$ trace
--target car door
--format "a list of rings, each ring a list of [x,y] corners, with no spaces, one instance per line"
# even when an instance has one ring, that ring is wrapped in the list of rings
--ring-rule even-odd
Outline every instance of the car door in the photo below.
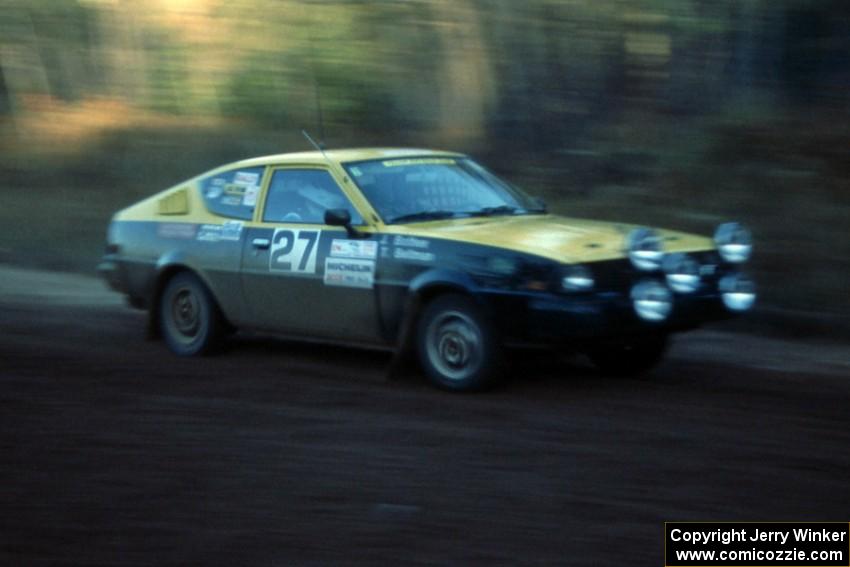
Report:
[[[378,254],[378,243],[374,235],[365,233],[366,238],[350,239],[344,228],[324,225],[324,211],[331,208],[349,209],[354,225],[363,225],[362,216],[351,203],[328,170],[320,168],[291,167],[273,169],[260,213],[260,222],[248,226],[242,257],[241,277],[244,295],[256,327],[279,332],[316,337],[371,342],[379,342],[381,337],[375,289]]]

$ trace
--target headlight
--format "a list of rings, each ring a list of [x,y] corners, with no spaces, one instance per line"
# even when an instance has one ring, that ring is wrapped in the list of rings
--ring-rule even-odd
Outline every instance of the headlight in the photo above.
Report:
[[[674,253],[666,256],[663,261],[662,268],[666,275],[666,279],[669,286],[673,291],[680,293],[693,293],[698,287],[700,282],[699,265],[692,257],[682,253]]]
[[[741,224],[734,222],[720,224],[715,233],[714,238],[715,244],[723,260],[730,263],[741,263],[745,262],[750,258],[752,250],[752,237],[750,231]]]
[[[593,288],[595,283],[592,273],[586,266],[580,265],[571,265],[564,270],[561,282],[562,288],[567,291],[587,291]]]
[[[636,228],[629,233],[626,242],[626,248],[628,252],[629,258],[634,267],[643,271],[654,271],[660,268],[664,255],[661,238],[655,231],[647,228]]]
[[[636,313],[642,319],[655,322],[664,320],[668,317],[672,309],[672,294],[668,288],[662,284],[653,280],[646,280],[635,285],[631,291],[631,299]]]
[[[725,276],[719,281],[719,288],[723,302],[727,309],[738,312],[749,310],[755,302],[756,296],[756,292],[755,285],[752,279],[743,274],[737,273],[733,273]]]

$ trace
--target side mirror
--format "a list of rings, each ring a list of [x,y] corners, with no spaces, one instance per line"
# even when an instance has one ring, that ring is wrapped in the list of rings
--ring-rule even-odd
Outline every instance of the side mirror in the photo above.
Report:
[[[349,237],[354,239],[364,237],[351,225],[351,213],[346,209],[338,208],[336,209],[326,209],[324,216],[324,223],[330,226],[341,226],[345,228]]]
[[[324,216],[324,223],[331,226],[341,226],[345,227],[351,224],[351,219],[350,212],[346,209],[326,209]]]

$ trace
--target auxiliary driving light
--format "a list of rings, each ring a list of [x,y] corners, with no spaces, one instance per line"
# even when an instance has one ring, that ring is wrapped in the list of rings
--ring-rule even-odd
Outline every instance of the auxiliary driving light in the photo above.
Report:
[[[646,271],[654,271],[660,268],[664,255],[662,243],[661,239],[657,233],[651,229],[642,227],[632,230],[628,235],[626,241],[626,248],[632,265],[639,270]]]
[[[717,227],[714,237],[715,244],[723,260],[730,263],[741,263],[745,262],[750,258],[752,250],[752,240],[751,231],[739,223],[735,222],[722,223]]]
[[[725,276],[719,281],[719,287],[724,305],[731,311],[745,311],[750,309],[756,301],[756,290],[755,285],[752,279],[745,275],[740,273],[733,273]]]
[[[590,270],[585,266],[579,264],[568,266],[563,273],[561,284],[564,290],[576,292],[583,291],[588,291],[594,287],[594,279]]]
[[[682,253],[674,253],[666,256],[663,261],[662,268],[666,275],[666,279],[669,286],[673,291],[680,293],[693,293],[699,286],[700,281],[699,264],[692,257]]]
[[[631,298],[635,311],[640,318],[649,321],[661,321],[667,318],[672,310],[673,302],[672,294],[668,288],[658,281],[652,280],[646,280],[635,285],[631,291]]]

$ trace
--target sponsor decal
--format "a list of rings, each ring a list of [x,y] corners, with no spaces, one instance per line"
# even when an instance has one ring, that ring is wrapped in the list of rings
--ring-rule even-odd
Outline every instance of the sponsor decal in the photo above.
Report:
[[[456,165],[456,159],[446,158],[409,158],[407,159],[399,159],[383,161],[382,164],[385,167],[393,167],[415,165]]]
[[[313,230],[298,230],[278,228],[274,233],[272,240],[269,261],[269,269],[273,272],[300,273],[308,274],[316,272],[317,245],[320,239],[321,231]]]
[[[240,240],[244,223],[241,221],[225,221],[222,225],[212,224],[207,224],[201,225],[197,232],[197,240],[209,242],[230,241],[236,241]]]
[[[331,286],[338,286],[358,288],[372,288],[374,284],[375,261],[371,260],[344,258],[327,258],[325,262],[324,284]]]
[[[330,255],[334,257],[374,259],[377,257],[378,246],[377,242],[372,241],[341,239],[334,239],[331,244]]]
[[[381,241],[380,252],[381,258],[390,258],[391,248],[389,242],[389,235],[381,235]]]
[[[205,194],[206,198],[213,200],[218,199],[222,195],[224,190],[224,186],[226,182],[224,178],[216,178],[211,181],[210,185],[206,187]]]
[[[195,239],[197,232],[197,225],[189,223],[160,223],[157,227],[157,236],[161,238],[174,239]]]
[[[430,246],[430,242],[424,239],[410,236],[404,236],[398,235],[394,237],[394,246],[401,246],[413,248],[427,248]]]
[[[250,172],[236,172],[233,183],[238,186],[249,187],[258,185],[259,175],[258,173]]]
[[[259,192],[259,186],[255,185],[246,188],[245,193],[243,197],[242,203],[244,206],[253,207],[256,205],[257,199]]]
[[[417,249],[401,248],[395,248],[393,254],[395,259],[429,263],[434,262],[436,257],[434,253],[421,251]]]
[[[242,197],[234,195],[226,195],[220,199],[221,204],[229,206],[237,206],[241,205],[242,201]]]
[[[235,173],[233,183],[226,188],[227,192],[231,194],[240,196],[240,200],[239,204],[252,207],[256,205],[257,197],[259,190],[259,174],[254,172],[246,172],[240,171]]]

